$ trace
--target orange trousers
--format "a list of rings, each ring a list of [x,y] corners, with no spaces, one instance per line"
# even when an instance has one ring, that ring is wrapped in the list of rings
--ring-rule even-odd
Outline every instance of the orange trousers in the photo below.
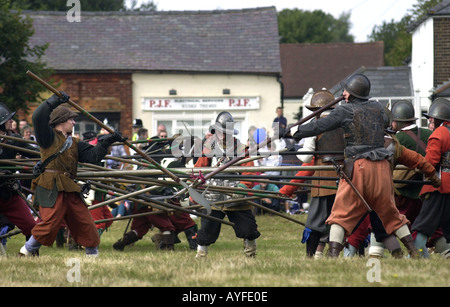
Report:
[[[387,160],[376,161],[372,161],[368,159],[359,159],[355,161],[353,172],[352,183],[360,193],[369,205],[371,209],[377,213],[387,233],[391,234],[401,227],[409,222],[405,216],[400,214],[395,204],[393,188],[393,182],[391,169]],[[368,210],[362,201],[345,180],[340,180],[334,204],[330,215],[326,222],[328,225],[337,224],[344,228],[348,237],[351,234],[358,223]]]
[[[39,211],[42,219],[32,230],[32,234],[37,241],[43,245],[49,246],[52,245],[62,224],[65,223],[68,227],[74,240],[79,244],[86,247],[95,247],[99,245],[100,241],[99,235],[92,216],[88,209],[77,192],[59,192],[54,206],[50,208],[40,207]]]

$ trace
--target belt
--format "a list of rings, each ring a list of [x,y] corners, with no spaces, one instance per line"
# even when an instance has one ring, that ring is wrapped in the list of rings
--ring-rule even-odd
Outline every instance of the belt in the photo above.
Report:
[[[71,173],[59,170],[49,169],[45,169],[44,173],[45,172],[52,173],[58,173],[68,177],[72,179],[75,179],[69,174]]]

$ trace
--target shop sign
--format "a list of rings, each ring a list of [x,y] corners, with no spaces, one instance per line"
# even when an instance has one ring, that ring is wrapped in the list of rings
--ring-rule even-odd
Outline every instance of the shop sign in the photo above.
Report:
[[[183,110],[187,111],[192,110],[244,110],[258,109],[260,108],[259,97],[226,97],[222,98],[142,98],[142,110],[147,111],[168,111]]]

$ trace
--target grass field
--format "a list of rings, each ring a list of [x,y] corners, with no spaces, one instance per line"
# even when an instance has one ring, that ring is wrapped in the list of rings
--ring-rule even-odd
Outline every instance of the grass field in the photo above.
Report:
[[[108,286],[141,287],[326,287],[345,286],[370,287],[450,287],[450,262],[433,253],[428,260],[393,259],[388,256],[375,263],[370,263],[368,258],[359,257],[350,259],[345,258],[314,260],[305,258],[305,246],[300,241],[303,226],[276,216],[256,216],[261,236],[258,240],[258,251],[255,259],[246,258],[242,252],[243,242],[236,238],[231,227],[223,224],[221,234],[217,242],[209,248],[209,256],[205,259],[195,259],[195,252],[191,251],[183,233],[178,236],[182,242],[176,245],[174,252],[156,250],[150,238],[157,230],[150,232],[132,247],[127,247],[123,253],[112,249],[112,244],[121,237],[126,226],[126,221],[115,222],[109,230],[102,235],[99,258],[85,258],[84,251],[70,251],[66,248],[42,247],[39,258],[17,258],[16,254],[25,241],[23,235],[17,235],[8,240],[7,257],[0,257],[1,270],[0,286],[69,287],[103,287]],[[307,217],[303,215],[295,217],[304,221]]]

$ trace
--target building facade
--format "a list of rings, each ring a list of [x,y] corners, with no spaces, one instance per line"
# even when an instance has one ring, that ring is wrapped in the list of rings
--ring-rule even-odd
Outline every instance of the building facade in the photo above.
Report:
[[[81,12],[81,22],[69,22],[64,12],[23,12],[33,19],[35,31],[31,44],[50,43],[43,60],[56,72],[52,79],[78,103],[89,112],[101,120],[107,119],[108,124],[130,136],[133,119],[140,118],[151,136],[155,134],[158,124],[165,124],[170,136],[181,131],[186,135],[193,134],[202,138],[220,111],[231,111],[237,122],[237,128],[241,132],[238,136],[244,143],[247,139],[247,129],[251,126],[270,128],[281,99],[281,69],[278,37],[277,14],[274,7],[235,10],[164,12]],[[79,117],[78,122],[78,132],[99,128],[91,124],[87,118]]]

